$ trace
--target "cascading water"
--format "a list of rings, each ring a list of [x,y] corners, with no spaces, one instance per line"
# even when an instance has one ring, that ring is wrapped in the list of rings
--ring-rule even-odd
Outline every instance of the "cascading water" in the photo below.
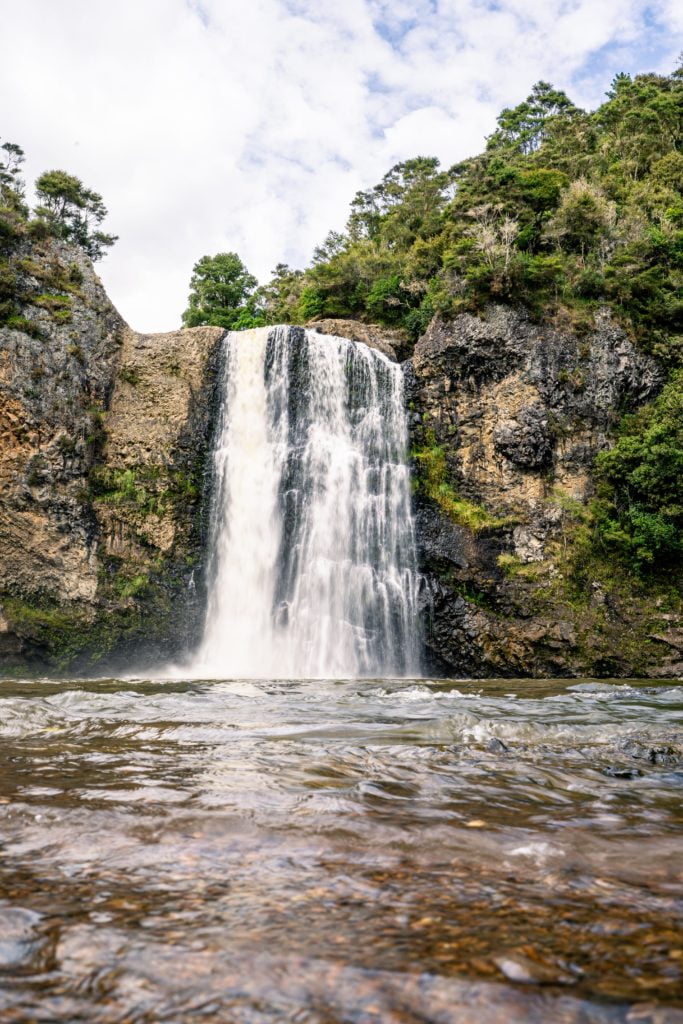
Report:
[[[419,641],[415,560],[402,372],[399,366],[362,344],[297,328],[277,327],[230,333],[225,342],[224,391],[214,455],[208,574],[208,600],[204,635],[193,666],[194,675],[296,678],[418,675]]]

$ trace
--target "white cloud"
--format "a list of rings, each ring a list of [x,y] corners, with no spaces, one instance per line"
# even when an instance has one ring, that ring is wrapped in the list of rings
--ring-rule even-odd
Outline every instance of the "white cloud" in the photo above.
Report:
[[[302,266],[330,228],[342,227],[353,192],[376,182],[394,162],[420,153],[438,155],[446,165],[479,150],[501,107],[520,101],[538,78],[550,79],[584,105],[595,105],[608,83],[590,63],[606,47],[622,46],[638,70],[643,38],[651,34],[663,66],[680,49],[681,13],[672,0],[461,0],[249,0],[42,0],[24,0],[5,14],[0,72],[0,133],[27,149],[29,176],[57,166],[70,170],[102,194],[110,211],[108,226],[121,240],[98,267],[113,299],[130,324],[141,330],[163,330],[178,326],[193,262],[204,254],[234,248],[262,280],[280,259]]]

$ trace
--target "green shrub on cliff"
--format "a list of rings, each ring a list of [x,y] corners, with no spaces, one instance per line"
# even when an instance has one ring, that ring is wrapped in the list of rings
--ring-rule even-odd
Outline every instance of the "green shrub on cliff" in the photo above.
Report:
[[[104,249],[113,245],[117,237],[100,231],[99,227],[107,214],[101,195],[85,187],[80,179],[61,170],[44,172],[37,180],[35,187],[40,204],[35,212],[38,219],[43,221],[49,233],[75,243],[94,261],[101,259],[104,254]]]
[[[15,143],[5,142],[0,150],[0,324],[34,334],[39,328],[23,315],[22,306],[36,304],[51,311],[56,322],[68,320],[69,297],[67,293],[76,289],[83,279],[82,270],[73,262],[67,268],[54,259],[49,266],[26,256],[27,243],[39,243],[50,237],[61,238],[78,246],[94,261],[103,257],[104,251],[116,242],[116,236],[104,233],[100,228],[107,212],[101,196],[83,185],[79,179],[61,170],[45,172],[36,181],[36,192],[39,202],[32,214],[25,200],[25,185],[21,175],[25,157],[22,148]],[[37,279],[42,286],[37,294],[32,278]]]
[[[414,469],[414,485],[427,498],[436,503],[447,516],[457,525],[470,529],[475,532],[498,529],[511,525],[511,520],[493,516],[482,506],[463,498],[459,495],[451,482],[446,454],[443,448],[438,445],[433,431],[426,430],[423,437],[424,443],[411,452]]]
[[[683,562],[683,371],[676,371],[656,401],[623,421],[620,436],[612,449],[599,454],[596,464],[598,478],[601,482],[601,491],[594,507],[598,535],[604,545],[627,559],[641,573],[649,569],[672,569]]]

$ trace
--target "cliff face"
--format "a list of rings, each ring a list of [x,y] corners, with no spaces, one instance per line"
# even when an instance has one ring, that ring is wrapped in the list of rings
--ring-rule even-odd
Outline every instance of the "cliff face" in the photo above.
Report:
[[[52,241],[31,248],[20,262],[27,301],[22,311],[24,330],[0,329],[0,652],[5,670],[33,663],[86,669],[107,659],[125,662],[134,647],[139,663],[179,651],[193,626],[192,573],[199,561],[203,475],[211,419],[211,400],[220,329],[200,328],[150,337],[130,331],[109,301],[89,261],[74,248]]]
[[[570,331],[534,325],[520,312],[494,306],[483,320],[463,314],[450,323],[434,322],[417,345],[408,369],[410,417],[417,483],[417,534],[424,589],[428,653],[434,670],[457,675],[584,675],[677,674],[682,667],[680,619],[660,597],[641,591],[586,554],[580,543],[589,523],[586,504],[595,493],[591,470],[596,453],[606,446],[620,414],[653,398],[664,380],[659,364],[636,350],[622,330],[604,313],[590,333],[580,337]]]
[[[0,329],[0,668],[11,672],[29,667],[86,671],[149,666],[180,656],[199,633],[206,475],[222,329],[198,328],[155,336],[131,332],[110,303],[88,260],[76,250],[53,241],[30,247],[20,260],[25,295],[23,330]],[[483,320],[463,314],[450,323],[434,321],[405,364],[414,474],[417,537],[430,672],[449,675],[673,675],[683,673],[683,636],[679,598],[638,589],[607,562],[593,561],[582,547],[594,485],[591,472],[594,455],[606,445],[621,412],[651,399],[662,385],[662,373],[605,314],[589,334],[538,326],[510,308],[494,307]],[[310,326],[370,343],[392,357],[405,355],[405,337],[348,321],[325,321]]]
[[[92,600],[97,589],[97,567],[93,538],[93,518],[83,494],[90,466],[98,454],[102,436],[102,417],[111,397],[124,324],[109,302],[86,258],[54,242],[42,251],[30,250],[23,262],[25,277],[37,300],[24,312],[33,333],[5,328],[0,333],[0,560],[4,590],[14,593],[45,594],[61,601]],[[60,276],[69,285],[68,300],[58,302],[46,288]]]

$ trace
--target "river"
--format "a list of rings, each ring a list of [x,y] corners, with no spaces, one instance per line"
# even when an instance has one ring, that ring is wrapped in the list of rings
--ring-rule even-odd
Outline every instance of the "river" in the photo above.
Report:
[[[132,1023],[206,1022],[338,1024],[577,1022],[683,1022],[682,872],[683,686],[673,682],[344,680],[44,680],[0,682],[0,1021]]]

